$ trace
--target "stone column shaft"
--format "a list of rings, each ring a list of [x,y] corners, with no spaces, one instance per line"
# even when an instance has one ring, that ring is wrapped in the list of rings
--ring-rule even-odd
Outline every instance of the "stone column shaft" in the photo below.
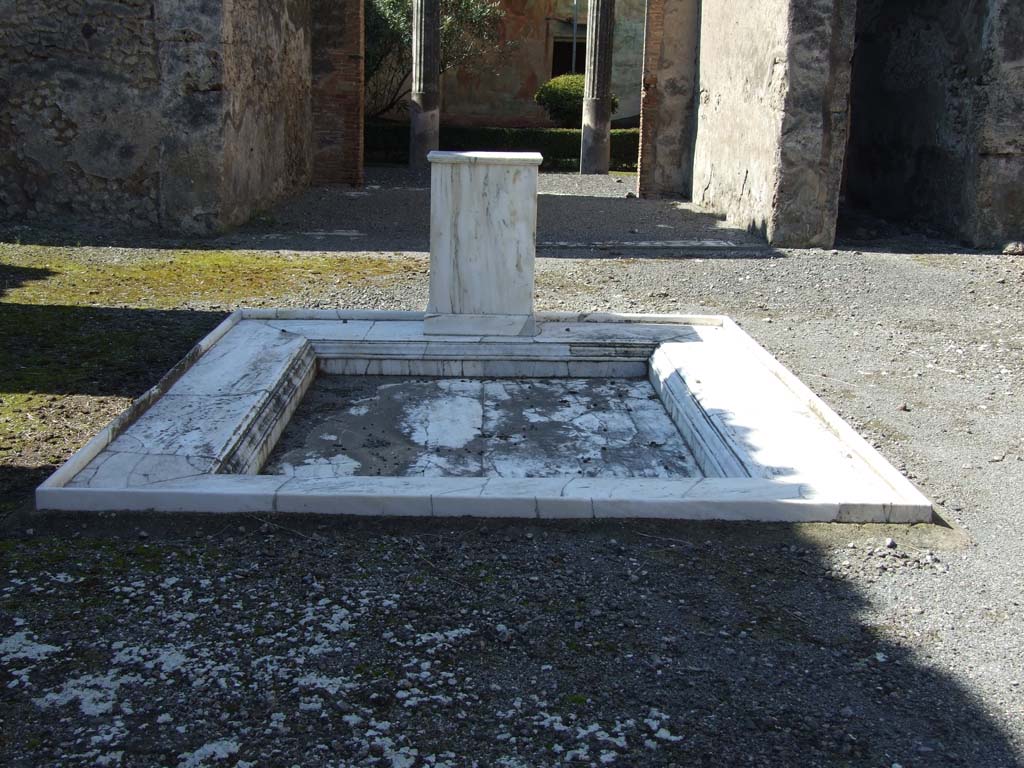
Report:
[[[410,104],[410,167],[426,174],[429,167],[426,154],[438,148],[439,142],[440,39],[440,0],[413,0],[413,35],[412,50],[413,68]]]
[[[614,18],[614,0],[590,0],[588,5],[585,79],[580,174],[605,174],[609,172],[610,158],[611,83]]]

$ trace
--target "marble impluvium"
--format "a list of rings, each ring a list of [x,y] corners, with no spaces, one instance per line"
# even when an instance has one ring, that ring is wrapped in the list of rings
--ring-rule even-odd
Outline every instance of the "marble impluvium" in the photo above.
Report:
[[[427,312],[238,309],[159,382],[36,489],[39,510],[593,518],[640,517],[774,521],[922,522],[932,519],[931,503],[834,412],[727,317],[706,316],[549,313],[532,308],[537,155],[478,153],[433,155],[430,304]]]

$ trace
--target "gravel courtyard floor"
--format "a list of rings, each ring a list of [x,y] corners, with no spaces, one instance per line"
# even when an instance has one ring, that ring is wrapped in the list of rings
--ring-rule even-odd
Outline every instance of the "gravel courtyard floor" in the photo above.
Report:
[[[322,208],[294,203],[216,244],[85,230],[0,229],[0,763],[10,766],[503,766],[610,765],[635,766],[1011,766],[1024,764],[1024,258],[954,250],[910,237],[845,241],[833,251],[609,246],[543,249],[537,274],[539,308],[730,314],[932,497],[947,524],[915,527],[421,521],[163,517],[38,518],[31,515],[31,489],[237,305],[423,308],[428,262],[414,226],[390,236],[383,224],[400,218],[397,208],[369,227],[345,207],[373,200],[325,189]],[[632,188],[610,178],[578,190],[572,178],[541,180],[586,194],[565,211],[610,206],[591,231],[580,218],[543,224],[540,237],[577,242],[719,238],[749,246],[753,238],[671,201],[599,201]],[[360,229],[365,237],[322,240],[303,232]]]

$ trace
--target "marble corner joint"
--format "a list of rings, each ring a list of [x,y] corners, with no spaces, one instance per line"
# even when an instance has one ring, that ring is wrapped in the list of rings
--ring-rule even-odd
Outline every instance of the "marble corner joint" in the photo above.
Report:
[[[423,327],[426,334],[488,336],[532,336],[536,331],[533,306],[538,170],[543,158],[539,153],[483,152],[432,152],[428,156],[431,168],[430,255],[429,301]]]

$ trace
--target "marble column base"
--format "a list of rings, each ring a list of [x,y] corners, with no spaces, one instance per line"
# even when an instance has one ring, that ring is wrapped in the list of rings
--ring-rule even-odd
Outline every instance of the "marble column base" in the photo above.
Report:
[[[424,318],[423,331],[425,335],[511,336],[533,336],[536,332],[536,326],[533,314],[525,315],[497,314],[456,314],[452,313],[436,314],[427,313]]]
[[[610,132],[611,120],[610,97],[600,98],[584,99],[581,144],[581,174],[608,174],[610,167]]]

